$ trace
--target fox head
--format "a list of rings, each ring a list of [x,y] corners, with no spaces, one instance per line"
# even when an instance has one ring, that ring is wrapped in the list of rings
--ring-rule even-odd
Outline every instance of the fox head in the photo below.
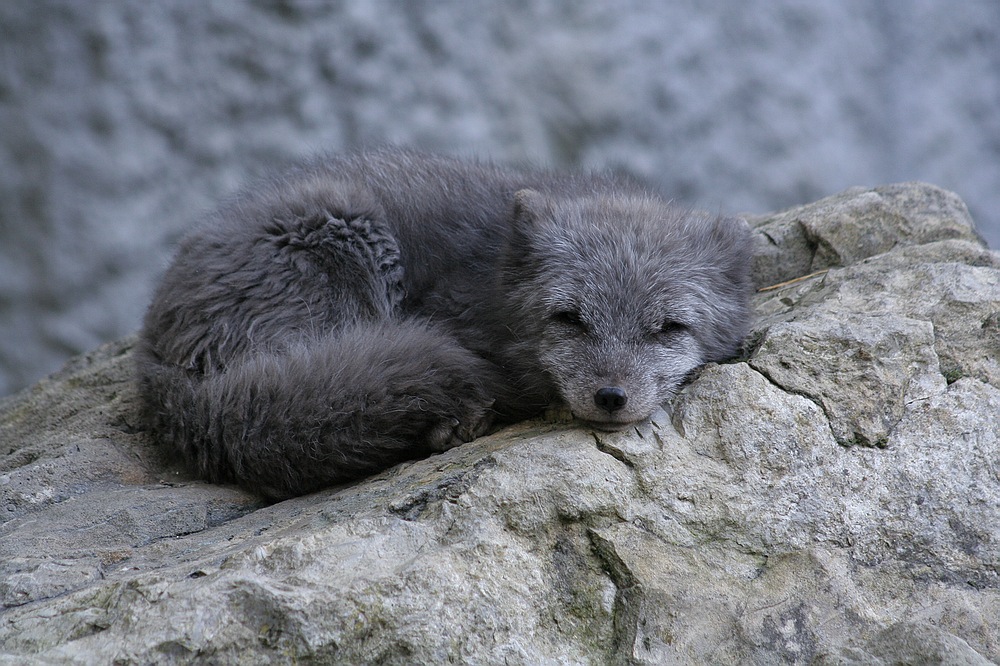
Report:
[[[618,429],[642,420],[675,394],[687,376],[705,362],[724,359],[734,354],[748,330],[749,314],[751,241],[747,222],[683,210],[647,193],[628,190],[584,196],[549,195],[535,190],[520,190],[515,196],[513,230],[504,262],[501,288],[521,354],[529,354],[552,386],[552,390],[575,417],[603,429]]]

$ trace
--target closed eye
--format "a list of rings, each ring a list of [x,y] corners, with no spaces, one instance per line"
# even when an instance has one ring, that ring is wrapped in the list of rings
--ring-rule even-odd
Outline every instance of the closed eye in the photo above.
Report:
[[[581,329],[585,329],[585,325],[578,311],[567,310],[557,312],[552,315],[552,319],[556,322],[564,325]]]
[[[658,334],[672,336],[688,331],[688,326],[679,322],[671,320],[665,320],[660,326]]]

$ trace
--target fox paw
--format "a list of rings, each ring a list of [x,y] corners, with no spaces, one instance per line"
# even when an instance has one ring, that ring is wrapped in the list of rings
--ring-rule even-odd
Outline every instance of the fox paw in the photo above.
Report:
[[[442,452],[477,438],[487,433],[493,421],[492,401],[489,405],[472,406],[466,405],[466,411],[463,418],[448,416],[443,417],[428,433],[426,441],[430,450],[436,452]]]

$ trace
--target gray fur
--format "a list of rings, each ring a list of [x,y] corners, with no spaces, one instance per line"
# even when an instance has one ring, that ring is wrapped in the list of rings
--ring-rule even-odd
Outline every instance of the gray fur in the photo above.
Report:
[[[647,418],[701,364],[733,355],[748,326],[750,239],[745,222],[679,210],[627,180],[600,175],[560,174],[388,150],[318,159],[241,192],[183,241],[146,314],[137,357],[145,422],[212,481],[234,481],[271,498],[284,498],[355,478],[403,460],[472,440],[492,425],[537,414],[550,405],[565,405],[576,417],[602,429],[618,429]]]

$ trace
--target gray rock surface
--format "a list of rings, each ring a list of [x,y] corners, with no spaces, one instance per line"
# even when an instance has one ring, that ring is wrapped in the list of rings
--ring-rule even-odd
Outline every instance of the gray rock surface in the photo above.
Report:
[[[772,260],[758,267],[757,322],[744,359],[706,367],[671,405],[633,432],[613,434],[529,421],[427,459],[403,464],[369,479],[267,507],[242,490],[198,482],[134,427],[129,338],[75,359],[62,371],[0,405],[0,664],[286,663],[663,664],[675,663],[986,664],[1000,659],[1000,257],[977,241],[964,207],[955,196],[927,185],[909,184],[858,190],[752,221]]]
[[[809,201],[854,185],[924,179],[960,192],[996,248],[1000,238],[1000,3],[993,1],[748,0],[737,3],[576,0],[488,3],[459,0],[234,1],[146,0],[7,0],[0,3],[0,371],[0,396],[25,387],[76,354],[136,330],[152,284],[179,235],[199,213],[254,174],[316,150],[338,150],[366,143],[401,142],[423,148],[556,165],[623,169],[649,181],[683,202],[725,212],[766,211]],[[884,233],[868,239],[873,249],[886,240]]]

